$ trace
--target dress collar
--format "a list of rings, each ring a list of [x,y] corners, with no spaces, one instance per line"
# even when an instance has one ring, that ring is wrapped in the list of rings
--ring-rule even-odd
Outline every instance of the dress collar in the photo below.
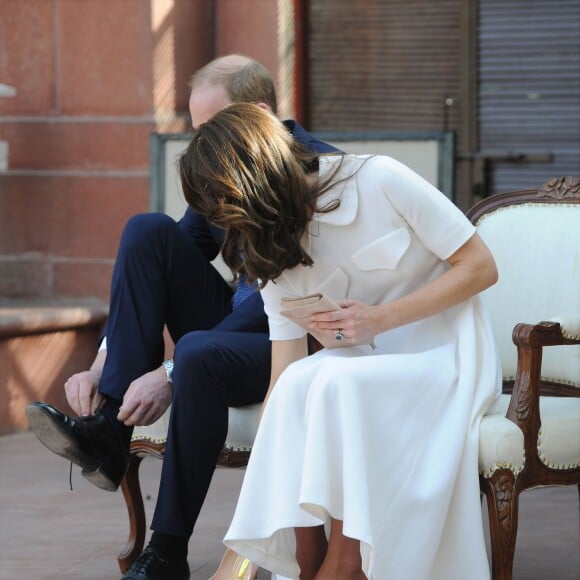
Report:
[[[340,202],[339,207],[329,212],[314,212],[310,229],[311,233],[314,235],[317,228],[316,222],[333,225],[347,225],[353,222],[357,214],[358,206],[358,190],[356,176],[338,184],[319,197],[317,201],[317,207],[322,208],[339,198]],[[322,155],[319,158],[320,163],[319,168],[319,178],[323,179],[326,174],[334,169],[337,163],[343,158],[343,163],[336,176],[338,180],[352,174],[356,171],[358,164],[353,164],[349,156]]]

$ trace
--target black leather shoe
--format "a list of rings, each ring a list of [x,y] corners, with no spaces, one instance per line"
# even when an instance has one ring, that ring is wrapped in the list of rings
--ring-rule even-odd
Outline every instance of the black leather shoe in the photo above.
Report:
[[[178,560],[168,560],[161,558],[157,551],[149,545],[141,554],[124,575],[121,580],[182,580],[190,578],[190,571],[188,563],[186,559]]]
[[[129,460],[129,440],[124,440],[119,431],[100,413],[85,417],[71,418],[48,403],[36,402],[26,406],[26,413],[31,429],[39,440],[54,453],[74,463],[82,468],[82,475],[95,486],[108,491],[117,491],[127,469]]]

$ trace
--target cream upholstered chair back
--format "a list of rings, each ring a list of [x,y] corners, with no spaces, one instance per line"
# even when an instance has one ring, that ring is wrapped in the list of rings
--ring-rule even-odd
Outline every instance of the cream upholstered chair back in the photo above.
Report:
[[[482,216],[477,224],[478,232],[493,253],[499,270],[499,282],[483,293],[483,298],[491,317],[495,338],[499,351],[504,379],[513,380],[516,374],[517,352],[511,336],[514,327],[518,322],[534,323],[545,321],[561,322],[564,329],[572,334],[580,335],[580,203],[547,203],[543,201],[528,201],[521,204],[504,206]],[[542,362],[542,376],[544,380],[573,385],[580,388],[580,346],[554,346],[544,352]]]

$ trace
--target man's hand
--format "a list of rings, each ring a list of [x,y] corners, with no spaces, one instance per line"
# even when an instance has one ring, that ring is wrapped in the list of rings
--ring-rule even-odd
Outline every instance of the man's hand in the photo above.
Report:
[[[125,394],[117,419],[123,422],[128,426],[145,425],[150,425],[160,418],[171,403],[171,385],[167,383],[165,370],[163,366],[143,375],[132,382]]]
[[[98,391],[101,372],[95,368],[72,375],[65,383],[65,392],[68,403],[75,413],[79,416],[85,416],[94,414],[100,406],[103,400],[102,396]]]

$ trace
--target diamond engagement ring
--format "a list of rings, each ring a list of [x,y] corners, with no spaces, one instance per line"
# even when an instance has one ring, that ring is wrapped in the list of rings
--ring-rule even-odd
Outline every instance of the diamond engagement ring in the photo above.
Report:
[[[336,333],[335,338],[337,341],[341,341],[344,337],[342,333],[342,329],[340,328],[339,328]]]

